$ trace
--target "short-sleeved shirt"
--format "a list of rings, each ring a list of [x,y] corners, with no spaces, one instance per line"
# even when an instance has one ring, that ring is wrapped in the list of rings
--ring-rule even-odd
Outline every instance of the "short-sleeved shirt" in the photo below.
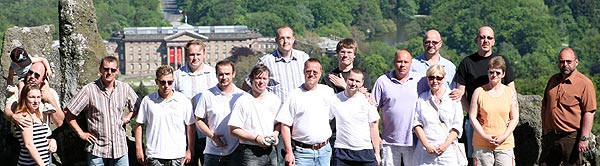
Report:
[[[250,94],[246,93],[240,97],[234,105],[230,118],[228,125],[231,126],[238,127],[250,133],[261,135],[270,135],[274,132],[275,118],[277,112],[280,108],[281,102],[279,98],[271,92],[265,91],[263,98],[259,100]],[[256,142],[252,141],[240,140],[240,144],[258,145]]]
[[[414,141],[412,130],[412,122],[419,93],[429,89],[425,75],[420,73],[409,72],[408,78],[404,83],[395,78],[395,70],[379,77],[375,83],[373,90],[373,95],[378,106],[381,110],[383,129],[382,136],[383,144],[398,146],[413,146]]]
[[[465,86],[466,91],[467,101],[471,101],[472,95],[475,89],[484,85],[489,82],[487,74],[489,69],[488,63],[492,58],[501,55],[495,54],[495,53],[487,57],[482,57],[476,53],[464,58],[458,66],[456,74],[454,78],[454,82]],[[505,61],[506,66],[505,77],[502,79],[502,83],[506,85],[514,81],[515,77],[512,67],[510,63],[507,58],[503,57]]]
[[[330,119],[336,118],[336,124],[337,128],[335,144],[335,148],[339,148],[353,150],[373,149],[373,146],[371,142],[370,124],[380,119],[380,117],[375,106],[371,105],[365,95],[360,94],[356,94],[352,97],[346,96],[343,91],[336,94],[331,103],[331,108]]]
[[[308,91],[301,86],[293,90],[290,94],[287,100],[283,104],[276,117],[276,121],[280,122],[292,128],[291,139],[307,144],[318,144],[324,142],[331,137],[332,132],[330,128],[329,122],[330,102],[334,94],[333,89],[325,85],[317,84],[316,89]]]
[[[547,84],[542,102],[542,120],[544,132],[545,133],[549,130],[556,130],[570,132],[580,130],[582,115],[586,112],[590,112],[596,110],[597,103],[596,102],[596,95],[594,86],[591,80],[578,71],[573,71],[572,74],[563,80],[561,74],[556,74],[551,77]]]
[[[193,125],[195,121],[192,111],[192,106],[187,97],[181,93],[175,91],[171,97],[167,99],[162,98],[157,91],[152,93],[143,98],[140,107],[136,120],[137,123],[145,125],[146,137],[146,156],[151,158],[166,159],[174,159],[184,157],[187,149],[187,143],[186,130],[188,125]]]
[[[207,140],[206,143],[206,147],[204,150],[204,154],[208,154],[224,156],[231,154],[235,150],[239,143],[239,139],[231,135],[230,133],[228,124],[234,104],[245,92],[235,86],[232,93],[229,96],[221,91],[218,86],[215,86],[203,92],[196,102],[195,116],[199,118],[203,118],[209,129],[216,135],[222,135],[227,145],[226,147],[217,147],[213,141]]]
[[[203,66],[202,71],[198,73],[194,73],[190,71],[188,65],[183,66],[176,70],[173,75],[174,79],[173,89],[184,94],[185,96],[189,98],[192,105],[195,109],[196,104],[192,102],[194,97],[198,95],[199,93],[208,89],[216,85],[218,82],[216,75],[216,72],[214,68],[206,64],[202,64]],[[196,127],[197,138],[203,138],[206,136]]]
[[[195,96],[199,93],[208,89],[216,85],[218,82],[216,75],[215,69],[207,64],[203,64],[202,71],[198,73],[194,73],[190,71],[189,67],[187,65],[183,66],[174,72],[173,77],[174,75],[174,80],[173,89],[177,91],[182,93],[191,100]]]
[[[331,74],[335,75],[339,77],[341,74],[341,78],[345,80],[348,76],[350,72],[351,71],[343,71],[338,68],[335,68],[334,70],[322,76],[320,83],[324,84],[334,89],[334,93],[344,92],[344,88],[342,88],[335,86],[335,84],[331,82],[328,75]],[[371,80],[369,76],[366,72],[363,72],[364,76],[363,79],[364,77],[363,87],[367,88],[369,92],[370,90],[371,92],[372,84]]]
[[[127,146],[125,129],[123,126],[124,109],[133,110],[137,110],[140,101],[137,95],[134,91],[128,84],[115,80],[112,91],[107,91],[100,78],[99,79],[84,86],[70,102],[66,107],[73,115],[77,116],[84,111],[87,121],[88,132],[97,137],[96,143],[92,144],[87,143],[85,150],[95,156],[106,158],[118,158],[127,155]]]
[[[446,72],[444,81],[449,88],[453,89],[456,87],[456,83],[453,82],[453,79],[456,72],[456,66],[450,61],[440,55],[438,64],[442,66],[444,68],[445,74]],[[424,54],[420,54],[422,55],[416,57],[412,59],[411,67],[411,71],[426,74],[427,71],[431,65],[427,62],[427,59],[426,59]]]
[[[298,87],[304,83],[304,65],[305,61],[309,59],[309,55],[302,51],[293,49],[291,57],[289,60],[284,59],[279,51],[277,49],[272,52],[263,56],[258,60],[257,64],[263,64],[269,68],[270,72],[270,80],[267,86],[268,91],[272,92],[278,96],[282,102],[285,101],[290,91]],[[248,80],[247,84],[250,85]]]

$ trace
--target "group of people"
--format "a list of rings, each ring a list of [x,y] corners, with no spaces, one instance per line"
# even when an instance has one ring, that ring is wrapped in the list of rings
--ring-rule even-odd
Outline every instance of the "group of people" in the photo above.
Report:
[[[139,98],[128,84],[115,80],[119,70],[118,59],[111,56],[104,57],[99,64],[100,79],[84,86],[62,111],[55,91],[48,87],[46,78],[51,72],[41,59],[32,61],[24,51],[14,50],[14,71],[23,70],[26,74],[20,80],[16,98],[8,102],[4,112],[6,117],[15,123],[15,133],[21,145],[18,165],[49,165],[50,153],[56,151],[56,142],[49,137],[48,123],[52,122],[58,126],[65,120],[86,143],[87,165],[129,165],[124,125],[135,119],[135,151],[137,161],[146,165],[229,165],[388,165],[515,165],[513,132],[519,121],[519,110],[514,82],[515,76],[507,58],[492,52],[495,41],[493,28],[486,26],[481,27],[474,39],[479,51],[461,60],[458,67],[439,54],[443,43],[441,34],[435,30],[426,31],[423,41],[424,54],[414,58],[409,50],[398,50],[393,60],[394,69],[381,75],[372,85],[366,72],[354,66],[358,45],[353,39],[343,39],[337,44],[338,66],[331,72],[323,73],[321,61],[293,48],[295,40],[292,28],[284,26],[276,30],[277,49],[259,59],[246,78],[242,87],[238,88],[233,81],[236,76],[235,64],[227,60],[219,61],[214,68],[204,63],[205,47],[203,42],[194,39],[186,44],[186,65],[176,70],[169,66],[161,66],[156,70],[155,81],[158,91]],[[539,165],[582,165],[581,153],[586,151],[596,106],[595,89],[591,81],[577,70],[578,59],[573,49],[565,48],[558,55],[558,66],[561,72],[551,77],[547,84],[542,104],[543,142]],[[83,112],[88,122],[85,131],[74,119]],[[466,145],[457,142],[460,136],[466,136]]]

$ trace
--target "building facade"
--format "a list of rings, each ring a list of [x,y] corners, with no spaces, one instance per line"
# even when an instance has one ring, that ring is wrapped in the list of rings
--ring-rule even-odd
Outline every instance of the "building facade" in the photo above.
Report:
[[[236,47],[244,47],[260,53],[268,52],[275,49],[277,46],[273,38],[267,38],[262,36],[258,31],[249,29],[247,26],[196,26],[185,25],[176,27],[138,27],[126,28],[122,31],[115,33],[106,43],[107,52],[112,56],[118,57],[119,61],[121,74],[142,76],[153,75],[155,70],[162,65],[170,65],[177,68],[185,64],[185,44],[191,40],[202,40],[206,45],[206,54],[204,62],[209,65],[213,66],[219,61],[231,56],[232,49]]]

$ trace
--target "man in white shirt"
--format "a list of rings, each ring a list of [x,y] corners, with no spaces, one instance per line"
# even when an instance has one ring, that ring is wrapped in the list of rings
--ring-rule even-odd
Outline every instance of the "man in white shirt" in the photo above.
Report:
[[[162,66],[157,69],[155,82],[158,86],[158,91],[148,95],[142,99],[136,121],[135,133],[136,157],[139,162],[151,166],[157,165],[172,166],[180,166],[189,163],[192,159],[192,150],[194,146],[194,118],[192,112],[192,106],[187,97],[181,93],[173,90],[172,86],[174,82],[173,77],[173,69],[169,66]],[[146,136],[146,151],[145,156],[142,144],[143,126],[145,125]]]
[[[331,147],[328,140],[331,136],[332,132],[330,128],[329,121],[330,100],[334,93],[332,88],[318,83],[322,73],[321,64],[319,60],[314,58],[309,58],[304,65],[304,72],[305,82],[299,87],[291,91],[289,96],[282,106],[275,120],[280,122],[282,136],[286,153],[285,158],[286,163],[293,165],[329,165],[331,154]]]
[[[223,61],[219,61],[216,65],[216,72],[219,83],[215,86],[203,92],[201,96],[195,101],[196,105],[195,109],[196,121],[197,127],[209,138],[206,142],[204,153],[204,161],[203,165],[210,166],[237,166],[241,165],[240,152],[236,150],[240,140],[230,134],[228,124],[233,106],[237,99],[245,93],[244,91],[236,87],[233,81],[236,73],[234,65],[231,61],[225,60]]]
[[[181,67],[174,72],[174,81],[173,89],[184,94],[192,103],[192,105],[195,109],[195,104],[196,98],[200,96],[200,92],[204,91],[217,84],[217,81],[214,68],[207,64],[203,64],[206,53],[205,50],[206,46],[201,40],[192,40],[187,43],[185,47],[186,61],[186,65]],[[200,165],[204,161],[202,152],[204,151],[206,139],[205,135],[201,133],[197,127],[196,132],[197,135],[195,149],[193,152],[193,162],[189,165],[196,166]]]
[[[277,158],[274,146],[278,144],[279,129],[275,125],[275,116],[280,107],[281,103],[280,99],[274,94],[266,90],[269,79],[270,72],[268,67],[262,64],[257,64],[251,71],[249,76],[251,83],[251,91],[240,97],[234,105],[228,124],[232,135],[240,139],[241,162],[243,166],[269,165],[273,166],[277,165]]]
[[[363,71],[358,68],[354,68],[350,70],[346,80],[346,87],[344,91],[337,94],[331,103],[331,110],[330,119],[336,118],[337,134],[332,157],[332,165],[370,165],[377,166],[381,160],[380,153],[380,144],[381,140],[379,136],[378,121],[380,119],[375,106],[370,104],[367,98],[358,91],[363,87],[364,77]]]

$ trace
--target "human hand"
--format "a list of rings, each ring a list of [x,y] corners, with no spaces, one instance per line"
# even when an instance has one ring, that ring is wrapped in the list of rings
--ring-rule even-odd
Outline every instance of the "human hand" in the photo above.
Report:
[[[191,150],[187,149],[185,154],[184,161],[185,164],[188,164],[192,161],[192,157]]]
[[[48,139],[49,147],[48,145],[50,153],[56,153],[57,151],[57,144],[55,139]]]
[[[337,87],[345,89],[346,88],[346,84],[344,79],[341,74],[340,72],[339,76],[337,75],[332,74],[328,74],[328,77],[333,84]]]
[[[271,135],[271,139],[272,137],[275,141],[270,145],[274,146],[272,145],[277,145],[279,142],[278,132],[273,132]]]
[[[53,77],[53,72],[51,70],[47,70],[46,75],[46,77],[50,78]]]
[[[381,165],[381,160],[382,162],[381,155],[379,153],[375,153],[377,164],[379,166]]]
[[[77,133],[79,137],[83,140],[87,141],[88,143],[93,144],[97,141],[97,138],[93,135],[91,133],[85,132],[82,131]]]
[[[270,143],[265,140],[265,136],[259,135],[255,138],[255,142],[257,142],[258,146],[263,147],[267,147],[271,145]]]
[[[295,157],[293,153],[294,152],[286,152],[285,159],[284,157],[285,163],[289,166],[295,166]]]
[[[215,144],[218,147],[226,147],[227,145],[225,142],[221,141],[221,139],[225,139],[222,134],[217,134],[219,135],[213,135],[213,137],[211,137],[211,139]]]
[[[19,113],[16,113],[12,115],[12,119],[14,123],[15,121],[19,128],[23,129],[24,128],[32,125],[32,120],[29,118],[27,118],[27,113],[23,112]]]
[[[578,146],[579,153],[580,152],[587,152],[588,148],[589,141],[585,140],[587,141],[579,141]]]
[[[425,150],[430,154],[438,154],[437,148],[434,147],[430,145],[423,145]]]
[[[464,92],[458,89],[454,89],[454,91],[453,89],[449,95],[450,98],[455,101],[459,101],[461,100],[464,93]]]
[[[506,137],[494,137],[494,141],[493,141],[496,146],[500,146],[499,145],[503,144],[503,142],[508,138]]]
[[[138,162],[145,165],[145,161],[144,152],[142,149],[137,149],[136,152],[136,157]]]
[[[53,102],[51,101],[56,101],[53,94],[51,92],[48,84],[44,84],[41,88],[41,92],[42,96],[41,95],[42,101],[44,101],[48,103]]]
[[[437,155],[441,155],[442,154],[446,151],[449,146],[449,144],[444,144],[446,143],[442,144],[437,147],[436,148],[437,153],[438,151]]]

